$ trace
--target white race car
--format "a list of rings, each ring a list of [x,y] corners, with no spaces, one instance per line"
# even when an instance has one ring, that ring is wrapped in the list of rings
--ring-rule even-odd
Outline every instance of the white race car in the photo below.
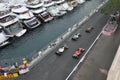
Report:
[[[67,47],[69,46],[65,45],[61,47],[55,52],[57,55],[62,55],[63,52],[69,48]]]

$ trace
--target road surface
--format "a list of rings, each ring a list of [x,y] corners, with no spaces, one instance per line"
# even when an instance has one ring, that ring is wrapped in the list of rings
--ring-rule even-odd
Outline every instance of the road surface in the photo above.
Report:
[[[115,56],[115,55],[120,43],[120,27],[118,27],[117,31],[111,36],[106,36],[102,35],[99,40],[98,40],[96,44],[91,51],[90,51],[88,56],[87,59],[86,59],[81,67],[80,66],[78,71],[76,71],[76,72],[70,80],[107,80],[107,75],[112,63]]]
[[[61,46],[66,43],[69,47],[69,49],[65,51],[63,55],[61,56],[57,56],[55,53],[55,51],[60,47],[58,47],[41,61],[34,67],[30,70],[30,72],[24,75],[22,75],[16,79],[11,79],[14,80],[65,80],[65,79],[69,74],[74,67],[78,62],[80,58],[84,55],[85,52],[82,54],[78,60],[72,58],[72,56],[76,49],[79,49],[77,48],[81,47],[85,48],[86,51],[90,46],[101,31],[105,24],[107,20],[107,17],[100,13],[97,13],[89,19],[85,24],[81,25],[80,29],[79,29],[74,33],[80,32],[82,35],[79,39],[78,41],[72,41],[71,38],[73,35],[69,38],[62,44],[59,46]],[[94,27],[93,31],[90,32],[92,33],[86,33],[85,30],[89,27]]]

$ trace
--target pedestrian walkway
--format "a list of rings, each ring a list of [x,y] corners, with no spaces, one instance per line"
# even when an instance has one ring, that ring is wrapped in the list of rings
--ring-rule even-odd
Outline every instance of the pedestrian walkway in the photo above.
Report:
[[[117,51],[116,55],[112,64],[107,77],[107,80],[120,80],[120,45]]]

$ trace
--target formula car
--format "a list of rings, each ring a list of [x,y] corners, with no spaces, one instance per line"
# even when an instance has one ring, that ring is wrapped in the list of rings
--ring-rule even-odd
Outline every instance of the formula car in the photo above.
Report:
[[[89,33],[95,28],[91,27],[88,27],[85,31],[85,32]]]
[[[67,47],[69,46],[65,45],[61,47],[55,52],[55,53],[60,56],[60,54],[61,56],[63,52],[69,48]]]
[[[72,57],[74,58],[78,58],[85,50],[82,48],[80,48],[76,50]]]
[[[78,38],[82,35],[79,33],[75,34],[72,38],[72,40],[76,41],[78,39],[80,39]]]

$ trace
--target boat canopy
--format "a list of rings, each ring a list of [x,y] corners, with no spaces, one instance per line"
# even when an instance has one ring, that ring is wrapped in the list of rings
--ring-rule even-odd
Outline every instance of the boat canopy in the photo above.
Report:
[[[34,17],[33,13],[28,10],[29,9],[23,6],[19,7],[18,5],[18,8],[12,8],[12,12],[16,14],[19,19],[29,19],[33,17]]]
[[[11,14],[11,12],[9,8],[5,6],[5,3],[0,3],[0,19],[5,17]]]
[[[41,3],[35,4],[26,4],[26,7],[31,8],[38,8],[43,6],[45,4],[43,3],[39,2]]]
[[[48,8],[48,12],[53,16],[57,16],[55,15],[59,13],[59,9],[57,7],[53,6],[52,6]]]
[[[6,38],[4,33],[2,32],[0,32],[0,44],[7,40],[9,38]]]
[[[53,1],[44,1],[44,5],[42,6],[46,7],[49,7],[55,4]]]
[[[23,13],[29,10],[27,9],[29,8],[24,7],[26,6],[22,6],[18,5],[20,6],[16,6],[12,8],[12,12],[19,13]]]
[[[17,15],[19,19],[29,19],[33,17],[34,17],[33,13],[29,11],[28,11],[23,14],[21,14]]]
[[[65,9],[70,11],[74,9],[72,8],[74,7],[70,6],[69,5],[67,2],[62,4],[64,8]]]
[[[40,3],[40,0],[28,0],[24,2],[27,4],[36,4]]]
[[[37,14],[45,11],[47,9],[45,7],[41,7],[43,8],[31,10],[32,12]]]
[[[18,21],[18,18],[14,16],[15,18],[12,18],[13,16],[9,16],[3,19],[7,20],[4,22],[0,21],[0,25],[4,27],[12,24]],[[1,18],[1,20],[2,20],[2,19]]]
[[[77,0],[78,3],[81,4],[85,2],[85,0]]]
[[[9,9],[9,7],[5,5],[8,5],[5,3],[0,3],[0,11],[10,10]]]
[[[0,19],[1,19],[10,15],[12,14],[10,13],[6,13],[2,12],[2,14],[0,11]]]
[[[66,1],[64,0],[53,0],[55,4],[60,4]]]
[[[8,39],[5,35],[3,31],[1,25],[0,28],[0,44],[7,40]]]

